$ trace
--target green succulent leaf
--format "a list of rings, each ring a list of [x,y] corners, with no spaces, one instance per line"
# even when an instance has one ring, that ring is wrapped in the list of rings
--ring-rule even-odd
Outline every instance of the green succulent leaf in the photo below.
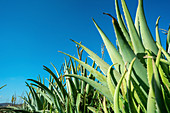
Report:
[[[117,71],[121,70],[122,73],[123,71],[123,69],[124,63],[120,54],[116,49],[115,47],[107,37],[101,29],[97,24],[93,18],[93,21],[101,36],[105,45],[110,57],[113,64],[118,63],[119,65],[115,65],[115,67]],[[120,65],[120,67],[118,66]]]
[[[34,106],[30,105],[32,104],[25,99],[27,98],[19,97],[23,100],[25,101],[23,102],[26,102],[31,110],[32,111],[36,110],[35,109]]]
[[[126,37],[126,40],[129,41],[127,42],[131,44],[131,40],[129,34],[125,25],[123,21],[123,19],[121,15],[118,3],[118,0],[115,0],[115,4],[116,12],[119,24],[125,37]]]
[[[118,83],[115,90],[114,97],[114,111],[117,113],[122,113],[120,112],[119,103],[119,92],[121,84],[126,74],[126,71],[125,71]]]
[[[84,81],[91,85],[93,87],[106,97],[106,98],[112,102],[113,102],[113,99],[111,94],[108,88],[109,87],[104,86],[99,83],[97,83],[97,82],[85,77],[77,75],[71,74],[67,74],[64,76],[75,77]]]
[[[161,49],[163,54],[164,54],[168,61],[170,61],[170,56],[165,50],[159,43],[156,43],[159,49],[160,47]]]
[[[51,99],[47,94],[48,93],[45,93],[42,89],[42,91],[32,86],[31,87],[35,89],[50,103],[50,105],[53,105],[53,103]],[[35,84],[33,85],[40,88],[41,88],[41,87]]]
[[[89,106],[88,107],[88,108],[91,112],[96,113],[102,113],[102,112],[97,110],[96,108]]]
[[[106,63],[106,62],[93,52],[83,45],[73,40],[72,41],[84,49],[90,56],[90,58],[92,58],[100,67],[100,68],[105,75],[107,74],[107,71],[110,66],[110,65]]]
[[[132,93],[131,90],[131,75],[133,67],[134,62],[136,58],[134,58],[131,62],[128,69],[127,76],[127,98],[129,106],[130,111],[133,113],[137,113],[137,109],[134,102],[133,97],[131,93]]]
[[[95,76],[104,86],[107,86],[107,81],[106,77],[96,70],[87,64],[86,64],[83,62],[74,57],[63,52],[60,52],[70,57],[75,60],[85,68]]]
[[[144,47],[138,33],[137,32],[137,31],[134,24],[128,9],[126,4],[124,0],[121,0],[122,5],[125,17],[129,31],[129,33],[131,38],[132,44],[134,48],[134,53],[136,54],[145,52],[144,51]]]
[[[139,0],[139,5],[138,3],[139,7],[139,19],[140,27],[141,35],[144,47],[146,48],[144,49],[150,50],[156,55],[158,51],[158,49],[153,38],[148,26],[146,20],[143,7],[143,0]]]
[[[147,107],[147,113],[156,113],[156,103],[155,98],[154,91],[152,86],[150,86],[149,95],[148,93]]]
[[[156,42],[161,45],[161,42],[159,32],[159,25],[158,27],[159,24],[160,16],[159,16],[156,22],[156,30],[155,28],[156,34]]]
[[[135,27],[140,38],[141,39],[140,27],[139,18],[139,5],[137,8],[135,20]]]
[[[79,90],[79,83],[78,79],[74,78],[73,77],[73,82],[77,90],[78,88]],[[73,63],[71,59],[70,60],[71,66],[72,74],[76,74],[77,73]]]
[[[79,113],[80,109],[81,97],[81,93],[78,93],[77,95],[76,104],[76,108],[78,113]]]
[[[165,104],[163,98],[162,92],[161,85],[160,75],[159,74],[155,63],[153,62],[155,61],[152,61],[153,65],[153,71],[154,73],[153,82],[152,86],[153,85],[152,87],[154,87],[154,91],[156,100],[157,108],[158,106],[158,111],[162,113],[168,113],[167,108],[166,110]]]
[[[117,85],[117,84],[121,77],[120,73],[116,72],[118,73],[113,73],[114,68],[113,70],[112,66],[117,64],[113,64],[113,65],[109,67],[107,75],[107,79],[108,87],[110,91],[110,92],[113,96],[114,99],[114,97],[115,89]],[[118,79],[116,75],[116,74],[119,74]]]
[[[131,62],[133,58],[135,58],[136,56],[130,47],[127,43],[127,42],[125,38],[122,34],[121,30],[118,23],[117,24],[117,20],[113,18],[112,20],[115,31],[116,36],[120,46],[120,48],[124,62]],[[135,61],[134,64],[134,68],[135,74],[133,71],[132,77],[136,82],[138,84],[140,83],[142,87],[145,91],[147,94],[149,87],[147,77],[147,73],[146,69],[143,65],[139,60],[137,57]]]
[[[40,86],[41,86],[42,89],[45,90],[52,100],[55,106],[57,107],[57,102],[56,104],[55,96],[52,91],[51,91],[44,85],[42,83],[32,79],[26,79],[33,82],[34,82]]]
[[[50,73],[56,82],[58,86],[59,90],[63,93],[61,93],[63,98],[65,98],[66,95],[67,97],[67,93],[61,81],[59,81],[59,80],[56,76],[50,69],[45,66],[44,65],[44,70],[45,70]]]

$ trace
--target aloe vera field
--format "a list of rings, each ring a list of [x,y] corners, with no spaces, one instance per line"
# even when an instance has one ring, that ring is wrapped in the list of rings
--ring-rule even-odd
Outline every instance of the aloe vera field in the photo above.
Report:
[[[88,15],[92,17],[93,18],[89,18],[88,23],[80,24],[81,27],[76,28],[76,24],[70,24],[72,16],[72,14],[66,15],[60,12],[60,17],[56,16],[56,17],[61,19],[59,23],[63,23],[64,29],[62,28],[58,30],[54,26],[49,30],[45,36],[47,38],[33,39],[38,42],[43,39],[45,43],[41,45],[37,45],[41,43],[35,43],[36,46],[33,45],[34,55],[38,54],[43,51],[48,52],[37,58],[39,59],[48,58],[41,66],[46,73],[41,75],[26,76],[23,83],[25,87],[24,94],[20,94],[20,96],[13,95],[9,105],[4,106],[0,106],[0,113],[81,113],[170,113],[170,25],[166,24],[166,28],[162,28],[163,23],[168,23],[160,20],[167,17],[170,21],[169,11],[168,10],[170,2],[165,0],[160,2],[167,2],[167,8],[164,7],[158,7],[162,4],[157,4],[155,11],[150,4],[155,1],[137,0],[133,3],[129,0],[112,0],[110,5],[106,3],[101,5],[109,5],[109,7],[102,9],[96,9],[99,13],[100,16],[89,15],[90,13],[80,14],[86,16]],[[60,42],[60,39],[54,40],[48,40],[48,38],[51,29],[55,29],[57,33],[67,33],[76,32],[76,35],[61,35],[61,37],[69,36],[67,40],[71,42],[71,45]],[[4,97],[6,93],[2,93],[9,89],[8,82],[1,81],[0,86],[0,96]],[[100,1],[93,1],[93,4],[85,4],[87,12],[89,12],[88,5],[90,10],[94,4],[95,8],[99,8],[98,4],[103,3]],[[57,54],[51,54],[52,50],[48,50],[48,46],[53,47],[55,43],[61,47],[56,50]],[[14,85],[19,91],[22,85],[15,79]],[[77,11],[75,14],[78,18],[76,22],[81,23],[85,19],[78,20],[82,18]],[[34,67],[23,65],[23,67],[17,70],[22,71],[25,67],[29,70],[33,70]],[[49,25],[38,26],[43,29],[41,32],[45,32]],[[162,17],[158,10],[162,10],[166,9],[165,15]],[[81,9],[81,5],[76,2],[73,6]],[[97,33],[93,36],[97,37],[92,40],[93,35],[90,35],[91,30]],[[62,61],[56,63],[52,62],[54,58],[62,60]],[[20,99],[21,103],[16,104],[16,98]],[[86,24],[89,25],[95,29],[91,29],[86,26],[82,27]],[[51,26],[54,23],[46,17]],[[41,51],[37,51],[39,47],[44,46]],[[61,31],[60,30],[68,29],[71,32]],[[42,13],[48,13],[48,10],[43,10]],[[35,6],[36,10],[39,10],[40,6]],[[61,16],[66,16],[66,22]],[[30,63],[36,64],[36,62],[27,61]],[[56,12],[52,7],[50,11]],[[30,19],[28,12],[26,17]],[[77,39],[73,37],[85,37]],[[52,60],[49,66],[48,64],[49,60]],[[10,73],[10,69],[4,73]],[[55,57],[55,55],[61,56],[63,57]],[[93,25],[89,24],[89,20]],[[84,38],[89,35],[91,37]],[[30,40],[25,40],[29,43]],[[34,16],[39,15],[35,13]],[[145,10],[145,4],[147,7]],[[90,41],[94,41],[91,44]],[[73,44],[74,50],[72,47]]]

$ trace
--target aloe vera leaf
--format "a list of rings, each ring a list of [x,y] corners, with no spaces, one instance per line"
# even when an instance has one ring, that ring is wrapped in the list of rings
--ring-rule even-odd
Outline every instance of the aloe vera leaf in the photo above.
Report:
[[[6,86],[6,84],[2,86],[0,88],[1,89]]]
[[[113,73],[113,71],[111,70],[113,70],[112,66],[116,64],[113,64],[113,65],[109,67],[107,75],[107,79],[108,87],[110,91],[110,92],[113,96],[114,99],[114,97],[115,89],[117,84],[121,77],[117,79],[115,77],[115,73]]]
[[[36,110],[35,109],[33,105],[32,107],[32,104],[27,101],[26,98],[20,97],[23,101],[24,99],[24,102],[26,102],[31,110],[32,111]]]
[[[122,5],[125,17],[129,31],[130,36],[131,38],[132,44],[134,48],[134,53],[136,54],[145,52],[144,51],[144,47],[140,38],[135,27],[132,19],[126,4],[124,0],[121,0]]]
[[[106,63],[106,62],[93,52],[83,45],[73,40],[72,41],[84,49],[90,56],[100,67],[100,68],[105,75],[107,74],[107,71],[110,65]]]
[[[66,86],[69,98],[68,102],[69,100],[68,107],[68,112],[70,112],[70,103],[74,104],[73,103],[73,101],[74,101],[72,93],[73,93],[72,90],[71,86],[70,81],[71,78],[69,77],[65,77],[66,79]],[[69,67],[68,65],[70,64],[68,63],[67,62],[65,57],[64,70],[64,74],[70,74]]]
[[[53,94],[54,97],[51,96],[51,95],[49,95],[49,97],[48,98],[46,98],[48,102],[51,104],[51,106],[54,105],[56,108],[57,111],[60,111],[60,113],[62,112],[61,104],[60,104],[58,96],[56,96],[55,94],[53,94],[53,91],[52,91],[45,86],[41,86],[41,85],[39,85],[38,83],[36,84],[31,83],[33,85],[39,88],[42,88],[45,92],[47,91],[45,90],[47,88],[48,90],[51,91],[51,93]],[[41,93],[41,91],[39,89],[38,92],[40,92],[45,98],[47,96],[47,94],[50,94],[47,92],[47,93]],[[33,89],[37,89],[37,88],[31,86]],[[40,83],[39,81],[35,81]],[[49,98],[51,98],[51,102]],[[45,89],[43,87],[45,87]],[[38,85],[37,84],[38,84]],[[42,84],[43,85],[43,84]]]
[[[152,53],[150,51],[146,51],[148,58],[147,59],[147,74],[149,86],[151,85],[152,78],[153,72],[152,59],[148,57],[150,57],[152,56]]]
[[[124,19],[122,14],[121,13],[121,17],[126,30],[127,30],[128,33],[128,30],[125,23]]]
[[[69,113],[69,96],[66,97],[65,108],[65,112],[68,113]]]
[[[160,48],[157,55],[156,62],[156,66],[158,67],[160,62],[161,54],[161,48]]]
[[[58,75],[58,78],[60,76],[58,71],[56,67],[55,67],[53,63],[51,63],[51,64],[55,70],[57,75]]]
[[[79,93],[77,94],[76,103],[76,108],[78,113],[80,112],[80,108],[81,98],[81,93]]]
[[[160,63],[161,62],[165,64],[170,65],[170,61],[168,61],[164,59],[160,59]]]
[[[49,95],[52,100],[54,105],[57,107],[57,106],[56,102],[55,97],[52,91],[49,90],[46,86],[39,82],[35,80],[31,79],[26,79],[33,82],[34,82],[40,86],[41,86],[41,88],[45,90],[48,95]]]
[[[128,32],[125,25],[121,15],[118,3],[118,0],[115,0],[115,5],[117,18],[119,23],[120,27],[121,28],[123,33],[126,38],[126,40],[129,42],[127,43],[131,43],[131,40]]]
[[[128,42],[130,46],[132,49],[133,51],[134,49],[134,48],[132,44],[132,41],[131,41],[129,42]],[[124,26],[126,26],[123,18],[123,15],[121,15],[121,16]],[[128,31],[126,27],[124,28]],[[129,37],[130,37],[130,36],[129,35]],[[126,38],[126,37],[125,36],[125,38]],[[117,43],[117,45],[118,45],[118,44]],[[118,47],[117,46],[117,48],[118,48]]]
[[[27,82],[25,82],[29,88],[32,96],[32,100],[34,105],[35,105],[35,109],[37,110],[41,110],[42,108],[43,107],[41,102],[37,94],[34,89],[30,86],[29,85]]]
[[[132,113],[137,113],[137,109],[134,104],[135,104],[132,98],[133,98],[131,92],[131,75],[134,62],[136,58],[134,58],[131,62],[129,66],[128,71],[126,77],[127,75],[127,99],[129,104],[129,108],[131,112]]]
[[[67,85],[67,90],[70,97],[70,100],[72,100],[70,101],[72,106],[75,106],[76,103],[77,90],[75,85],[71,78],[68,77],[66,77],[66,85]],[[71,72],[69,71],[69,67],[65,59],[65,70],[66,71],[65,74],[69,74]],[[69,61],[71,62],[71,65],[72,65],[71,57]],[[66,70],[67,70],[67,71]]]
[[[93,87],[88,84],[86,84],[86,93],[89,94],[89,92],[93,93],[93,91],[91,91],[92,88]],[[88,78],[91,79],[92,79],[93,76],[92,73],[90,73]],[[95,61],[93,61],[92,67],[93,69],[95,65]],[[96,67],[96,71],[97,69],[99,67]],[[93,80],[94,80],[94,79],[93,78]]]
[[[29,102],[31,102],[31,99],[27,91],[26,93],[28,101]]]
[[[135,27],[138,34],[141,40],[140,34],[140,30],[139,19],[139,5],[137,8],[135,19]]]
[[[52,87],[50,83],[49,84],[48,86],[49,90],[52,90]],[[52,76],[50,74],[49,79],[49,81],[52,82]],[[39,82],[40,82],[40,81],[39,80]]]
[[[34,85],[29,87],[31,87],[36,90],[37,90],[38,93],[42,95],[45,100],[45,103],[43,103],[47,105],[46,106],[45,108],[43,104],[43,109],[46,109],[48,103],[49,104],[51,105],[49,106],[53,106],[54,104],[54,102],[50,99],[49,94],[48,96],[46,92],[45,94],[45,91],[43,89],[44,92],[42,92],[42,91],[38,89],[39,87],[41,89],[41,86],[40,86],[36,84],[32,84],[32,83],[30,84]],[[37,86],[35,87],[33,87],[33,86]],[[38,87],[38,88],[35,88],[37,87]]]
[[[154,83],[152,87],[154,87],[154,92],[156,100],[156,103],[158,108],[158,112],[167,113],[168,113],[166,108],[165,105],[163,98],[162,92],[161,89],[162,91],[161,87],[161,83],[160,76],[157,69],[156,64],[155,65],[154,61],[152,61],[153,65],[153,73],[154,73],[153,77],[154,75],[153,80]]]
[[[119,78],[116,77],[116,74],[119,74],[115,69],[115,71],[111,71],[113,70],[112,66],[116,64],[113,64],[113,65],[109,67],[107,75],[107,79],[108,87],[113,98],[114,98],[115,89],[119,80],[121,79],[121,75],[119,75]],[[121,101],[120,105],[123,106],[123,104],[121,100],[120,103]]]
[[[35,102],[35,97],[32,90],[33,90],[27,82],[24,83],[26,83],[26,87],[27,85],[28,87],[29,88],[32,99],[32,101],[31,101],[33,105],[37,104]]]
[[[101,98],[104,96],[100,97],[100,96],[99,92],[97,96],[98,102],[97,109],[99,112],[99,109],[104,109]]]
[[[155,104],[155,98],[154,91],[152,85],[150,85],[150,88],[147,101],[147,113],[156,113],[156,104],[155,106],[156,102]]]
[[[168,61],[170,61],[170,56],[165,50],[159,43],[156,43],[159,49],[160,47],[161,49],[163,54],[164,54]]]
[[[97,110],[96,108],[89,106],[87,107],[91,112],[96,113],[102,113],[102,112]]]
[[[167,37],[166,45],[166,49],[167,53],[169,53],[170,55],[170,25],[169,27]]]
[[[41,101],[40,100],[40,99],[34,89],[32,89],[34,97],[36,98],[34,99],[36,104],[37,110],[42,110],[43,109],[43,105]]]
[[[97,83],[97,82],[85,77],[71,74],[68,74],[64,76],[75,77],[82,80],[86,82],[96,89],[97,90],[102,94],[105,96],[106,96],[106,98],[112,102],[113,102],[113,100],[112,95],[111,95],[109,90],[108,87],[104,86],[99,83]]]
[[[115,90],[114,97],[114,110],[116,113],[120,113],[119,102],[119,92],[121,84],[126,74],[126,71],[125,71],[118,83]]]
[[[121,70],[122,73],[123,71],[123,69],[124,63],[120,54],[116,49],[114,46],[107,37],[97,24],[93,18],[93,21],[101,36],[103,40],[105,45],[110,57],[113,64],[118,63],[119,65],[114,65],[116,66],[115,67],[117,71]],[[121,68],[120,70],[119,67],[120,64]]]
[[[156,22],[156,29],[155,27],[156,35],[156,42],[160,44],[161,46],[161,42],[159,32],[159,24],[160,16],[159,16]]]
[[[73,77],[73,82],[77,90],[79,89],[79,83],[78,79],[74,78]],[[77,74],[77,73],[73,64],[72,60],[70,58],[70,64],[71,62],[70,66],[71,65],[72,74]]]
[[[161,59],[161,48],[159,50],[157,55],[157,58],[156,58],[156,65],[158,68],[160,76],[164,84],[166,84],[168,87],[170,87],[170,84],[168,79],[168,74],[170,73],[168,72],[168,68],[164,66],[165,65],[160,63],[160,59]],[[164,67],[163,66],[164,66]]]
[[[103,99],[103,106],[104,110],[103,108],[104,113],[108,113],[106,102],[106,98],[104,96]]]
[[[66,60],[66,57],[65,59],[64,62],[65,60],[64,67],[64,74],[69,74],[70,73],[69,68],[69,66],[67,65],[69,65]]]
[[[131,62],[133,58],[135,58],[136,57],[134,53],[130,47],[127,43],[127,41],[126,41],[124,36],[123,36],[120,28],[118,22],[117,24],[117,20],[114,18],[113,17],[112,21],[115,31],[116,36],[120,46],[120,48],[124,62]],[[147,78],[147,72],[145,68],[141,62],[140,62],[138,58],[137,57],[134,63],[134,69],[135,73],[133,72],[132,76],[138,85],[140,82],[140,84],[145,91],[146,92],[148,92],[149,87]]]
[[[51,74],[58,85],[59,90],[63,93],[60,93],[63,95],[61,96],[65,98],[66,95],[67,97],[67,93],[62,83],[63,82],[60,82],[58,78],[56,76],[50,69],[45,66],[42,67],[44,67],[44,71],[45,70]]]
[[[51,82],[47,79],[50,84],[53,88],[53,89],[62,103],[64,104],[64,98],[60,95],[62,94],[58,91],[57,87],[54,86],[52,82]]]
[[[152,83],[153,85],[153,70],[152,59],[151,58],[147,58],[147,70],[149,85],[150,86],[147,102],[147,113],[156,113],[156,102],[154,92],[153,87]],[[147,55],[150,56],[151,56],[151,54],[148,50]]]
[[[115,86],[111,75],[109,74],[108,73],[107,78],[108,87],[109,89],[111,94],[114,95],[115,90]],[[109,70],[111,70],[110,68]],[[110,72],[109,71],[109,73],[110,73]]]
[[[70,96],[72,104],[73,105],[75,106],[76,102],[77,92],[76,88],[72,80],[70,78],[69,81],[69,88],[71,92],[70,91]]]
[[[137,84],[133,78],[131,78],[131,82],[132,82],[134,89],[134,90],[133,94],[134,92],[133,96],[135,96],[133,98],[138,102],[136,103],[142,104],[140,105],[144,107],[143,108],[145,108],[147,104],[147,94],[149,93],[145,94],[147,93],[143,91],[141,87]],[[146,109],[144,109],[142,109],[144,110]]]
[[[74,57],[63,52],[60,52],[70,57],[75,60],[85,68],[95,76],[101,83],[102,84],[105,86],[107,86],[107,81],[106,77],[96,70],[87,64],[86,64],[83,62]]]
[[[73,113],[71,107],[69,95],[66,99],[65,108],[65,113]]]
[[[81,95],[83,96],[82,99],[83,97],[82,102],[83,100],[82,104],[83,102],[83,108],[82,106],[83,110],[83,113],[86,113],[87,111],[87,102],[86,104],[87,100],[87,95],[85,94]]]
[[[83,81],[81,81],[81,93],[84,94],[86,83]],[[84,69],[82,65],[81,69],[82,67],[81,74],[82,72],[82,76],[87,77],[87,72],[85,68]],[[87,64],[87,59],[86,57],[85,64]]]
[[[163,97],[163,98],[166,108],[168,112],[169,113],[170,111],[170,98],[167,97],[170,96],[170,93],[169,95],[170,92],[167,92],[165,91],[162,85],[161,86]],[[166,87],[165,88],[166,90]]]
[[[138,3],[139,7],[139,19],[140,25],[141,35],[144,47],[146,48],[144,49],[150,50],[156,55],[158,51],[158,49],[153,38],[148,26],[146,20],[143,7],[143,0],[139,0],[139,5]]]
[[[37,89],[37,88],[30,86],[33,88],[37,90],[38,90],[39,93],[52,105],[54,103],[52,101],[45,92],[42,91]],[[33,85],[38,87],[42,88],[41,87],[35,84]]]

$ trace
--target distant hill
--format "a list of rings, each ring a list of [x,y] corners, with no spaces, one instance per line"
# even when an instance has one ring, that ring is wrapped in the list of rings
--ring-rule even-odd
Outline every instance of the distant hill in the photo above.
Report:
[[[0,103],[0,107],[9,106],[7,105],[11,106],[13,104],[11,103]]]
[[[13,104],[11,103],[0,103],[0,107],[11,106],[13,106]],[[15,104],[14,106],[21,106],[23,104]]]

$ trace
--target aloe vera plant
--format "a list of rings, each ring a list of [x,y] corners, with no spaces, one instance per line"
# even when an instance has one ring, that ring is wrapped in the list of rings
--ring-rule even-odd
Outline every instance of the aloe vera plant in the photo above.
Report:
[[[61,52],[69,57],[69,63],[65,58],[64,69],[63,73],[59,73],[54,65],[52,64],[56,72],[55,73],[46,66],[43,68],[51,75],[48,80],[49,85],[44,85],[39,76],[38,80],[29,79],[27,80],[32,83],[26,83],[30,91],[27,95],[27,97],[20,97],[24,100],[23,111],[41,112],[72,113],[101,113],[99,112],[110,113],[114,112],[117,113],[168,113],[170,112],[170,38],[170,28],[168,29],[166,45],[166,49],[163,48],[159,33],[159,21],[160,17],[157,18],[155,31],[156,33],[155,41],[150,31],[145,17],[143,5],[143,0],[139,0],[135,20],[134,22],[127,7],[125,0],[120,0],[121,2],[125,19],[123,18],[119,7],[118,0],[115,0],[115,7],[117,18],[107,13],[103,14],[110,16],[116,36],[118,49],[114,46],[106,35],[93,18],[94,24],[99,32],[108,52],[113,65],[110,65],[92,51],[80,43],[72,40],[77,46],[78,52],[78,58],[75,57],[63,52]],[[83,62],[82,55],[83,50],[87,52],[93,61],[93,65],[89,65],[87,59]],[[126,21],[127,27],[125,24]]]
[[[159,17],[156,23],[156,40],[155,42],[147,24],[144,12],[143,4],[143,0],[139,0],[139,2],[136,14],[135,23],[133,21],[127,6],[125,0],[121,0],[121,2],[127,26],[125,26],[124,21],[121,15],[119,7],[118,0],[115,0],[115,4],[116,12],[118,20],[114,17],[107,13],[103,14],[109,15],[112,19],[114,29],[118,43],[118,49],[111,43],[109,39],[101,29],[94,19],[93,20],[94,23],[101,36],[104,43],[108,52],[112,62],[114,65],[110,66],[102,59],[93,52],[83,45],[73,40],[72,41],[77,44],[81,47],[89,54],[91,59],[96,62],[102,72],[95,70],[89,65],[70,55],[63,52],[62,53],[68,56],[76,61],[89,71],[91,73],[92,73],[99,82],[97,82],[86,77],[74,74],[65,74],[65,76],[77,78],[82,80],[88,83],[106,97],[113,106],[112,106],[115,113],[124,112],[131,112],[135,113],[140,112],[157,112],[168,113],[170,109],[169,99],[170,95],[169,91],[170,85],[170,69],[169,48],[169,36],[170,30],[168,30],[166,46],[166,50],[163,49],[161,43],[158,28]],[[94,110],[96,109],[92,106],[88,108]]]
[[[59,74],[59,73],[53,64],[51,65],[55,68],[56,74],[50,70],[50,69],[45,66],[44,65],[44,70],[46,70],[50,75],[49,81],[47,78],[49,84],[48,86],[44,84],[44,79],[43,82],[41,80],[39,76],[38,80],[28,79],[32,83],[28,84],[26,81],[26,84],[31,92],[27,93],[27,97],[21,97],[24,101],[23,109],[19,109],[22,110],[26,110],[32,112],[47,112],[66,113],[64,112],[73,113],[81,113],[81,112],[85,113],[89,113],[95,109],[90,109],[92,105],[96,107],[95,111],[98,112],[102,112],[101,108],[102,109],[108,109],[106,105],[106,103],[107,99],[103,99],[106,98],[102,95],[90,85],[83,81],[79,80],[76,78],[65,77],[62,75],[74,74],[78,74],[84,77],[88,77],[88,79],[92,81],[96,79],[92,73],[87,73],[87,70],[82,66],[78,63],[78,65],[75,61],[73,62],[70,58],[68,63],[66,60],[65,58],[65,62],[63,65],[64,68],[62,73]],[[83,49],[81,51],[79,46],[77,46],[79,60],[81,61],[82,57],[82,53]],[[93,70],[97,70],[98,69],[97,65],[95,68],[95,62],[93,62],[92,66],[89,68],[93,68]],[[113,111],[110,107],[109,110]],[[100,103],[102,104],[97,104]]]

